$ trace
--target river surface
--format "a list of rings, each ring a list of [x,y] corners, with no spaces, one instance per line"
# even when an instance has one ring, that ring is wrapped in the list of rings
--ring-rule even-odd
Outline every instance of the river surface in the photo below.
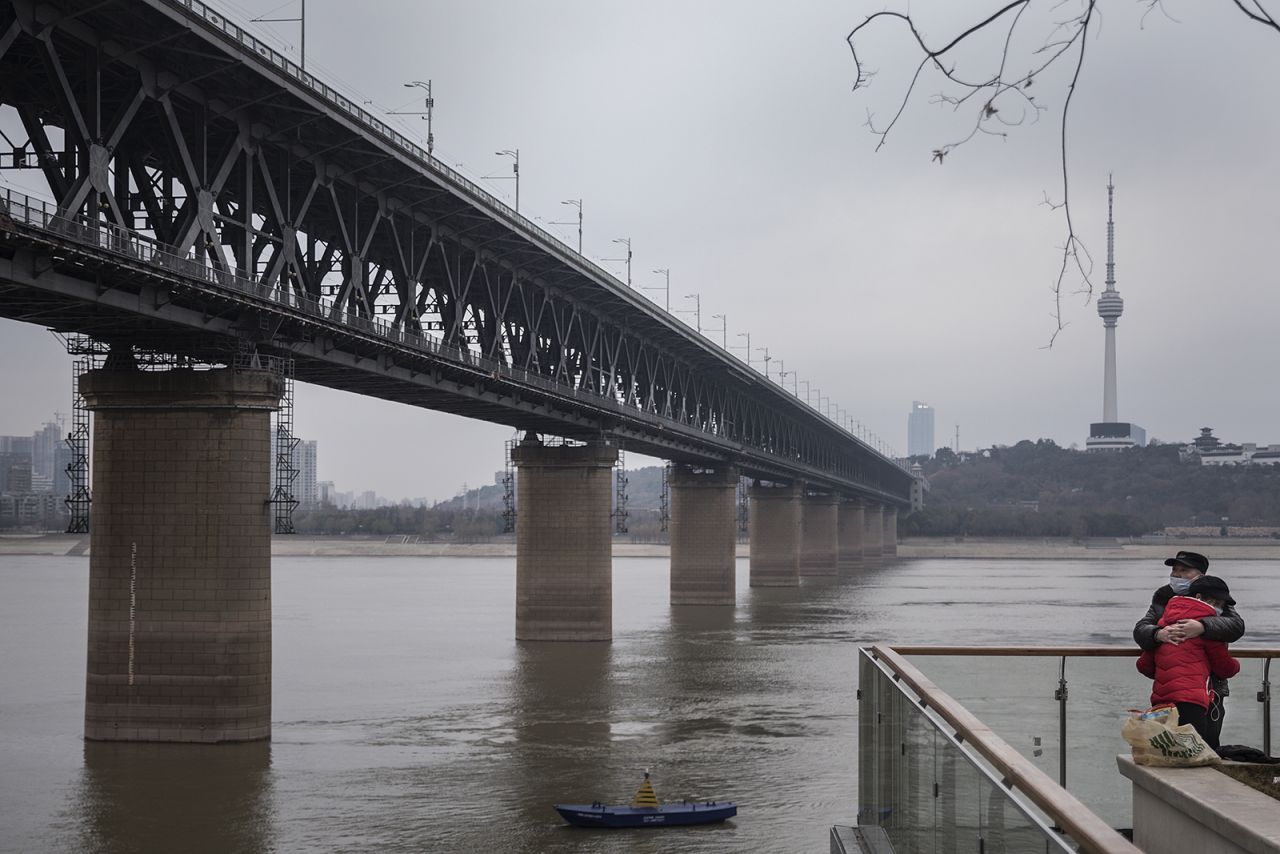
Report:
[[[666,558],[617,559],[614,572],[614,641],[606,645],[514,642],[515,569],[511,558],[276,558],[274,566],[274,723],[271,743],[224,746],[86,744],[82,736],[88,569],[87,558],[0,557],[0,850],[80,852],[454,851],[461,852],[825,851],[829,825],[856,821],[858,647],[873,644],[1101,644],[1130,642],[1130,631],[1165,572],[1158,562],[895,560],[846,578],[790,588],[749,589],[746,560],[740,560],[735,608],[670,607]],[[1003,735],[1057,777],[1057,660],[920,659],[915,663]],[[1125,658],[1071,665],[1070,770],[1077,794],[1112,822],[1126,824],[1129,795],[1113,769],[1123,709],[1146,704],[1149,685]],[[628,801],[648,767],[660,798],[736,800],[741,814],[723,826],[658,831],[587,831],[566,827],[550,807],[553,802]],[[1272,563],[1220,561],[1213,570],[1228,580],[1250,628],[1243,645],[1280,647],[1280,586]],[[1236,681],[1223,741],[1261,745],[1255,662]]]

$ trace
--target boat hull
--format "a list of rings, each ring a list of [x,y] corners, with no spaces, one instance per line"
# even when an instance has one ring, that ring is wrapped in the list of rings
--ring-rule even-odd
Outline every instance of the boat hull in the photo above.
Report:
[[[655,808],[584,804],[558,804],[554,807],[564,819],[575,826],[601,828],[633,828],[698,825],[720,822],[737,815],[737,806],[731,802],[712,802],[699,804],[668,804]]]

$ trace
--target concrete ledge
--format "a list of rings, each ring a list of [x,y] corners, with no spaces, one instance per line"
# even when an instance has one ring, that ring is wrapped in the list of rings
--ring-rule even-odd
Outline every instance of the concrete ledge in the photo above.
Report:
[[[1195,768],[1161,768],[1136,765],[1130,755],[1117,756],[1118,771],[1133,782],[1133,813],[1134,843],[1145,852],[1203,851],[1218,854],[1275,854],[1280,851],[1280,805],[1276,800],[1237,781],[1211,767]]]

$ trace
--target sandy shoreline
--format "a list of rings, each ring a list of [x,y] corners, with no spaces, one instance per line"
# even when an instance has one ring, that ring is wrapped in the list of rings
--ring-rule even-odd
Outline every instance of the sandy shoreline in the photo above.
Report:
[[[997,539],[908,538],[899,543],[898,558],[937,559],[1028,560],[1152,560],[1164,558],[1181,548],[1205,552],[1211,559],[1280,560],[1280,540],[1171,539],[1166,542],[1135,542],[1099,539],[1079,543],[1065,539]],[[368,557],[390,556],[411,557],[511,557],[516,554],[514,541],[487,543],[403,542],[403,537],[386,538],[275,536],[272,543],[273,556]],[[54,534],[33,536],[15,535],[0,536],[0,556],[88,556],[88,537],[77,535]],[[618,543],[613,546],[614,557],[668,557],[668,545]],[[738,556],[747,558],[750,546],[739,543]]]

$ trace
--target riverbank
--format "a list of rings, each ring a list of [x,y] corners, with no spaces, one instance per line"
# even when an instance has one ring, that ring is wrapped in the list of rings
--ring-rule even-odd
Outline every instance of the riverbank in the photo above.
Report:
[[[1181,549],[1200,551],[1215,559],[1280,561],[1280,541],[1274,539],[1202,538],[1133,541],[1104,538],[1082,541],[1047,538],[906,538],[899,544],[898,557],[921,559],[1031,560],[1160,560]],[[368,557],[390,556],[411,557],[511,557],[516,554],[514,540],[483,543],[421,542],[410,536],[366,537],[283,535],[272,538],[273,556]],[[88,554],[88,536],[52,534],[48,535],[0,535],[0,555],[73,556]],[[615,558],[669,556],[668,544],[643,544],[615,541],[612,552]],[[749,557],[749,544],[738,544],[738,557]]]

